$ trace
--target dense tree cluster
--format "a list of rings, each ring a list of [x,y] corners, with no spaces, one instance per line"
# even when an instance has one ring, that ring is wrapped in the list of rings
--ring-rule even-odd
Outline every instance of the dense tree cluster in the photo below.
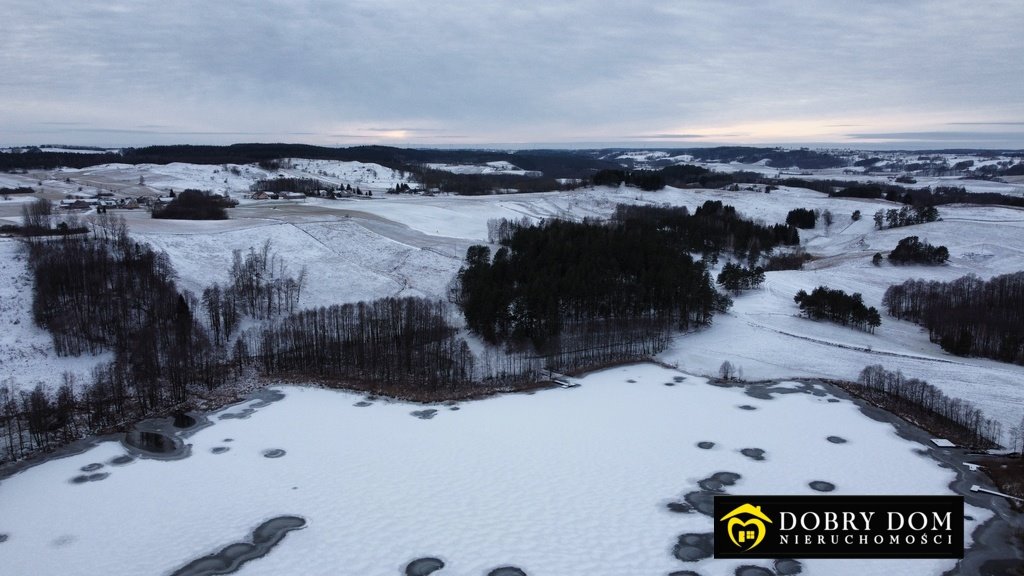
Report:
[[[761,257],[779,246],[799,244],[799,233],[794,226],[777,224],[768,226],[742,218],[732,206],[710,200],[699,206],[691,215],[686,207],[671,208],[633,205],[618,205],[612,220],[618,224],[653,228],[668,233],[673,242],[685,251],[702,254],[714,258],[724,252],[730,252],[738,258],[746,259],[753,264]]]
[[[53,223],[53,205],[49,200],[41,198],[30,203],[22,204],[22,231],[27,236],[48,234],[52,227]]]
[[[883,303],[890,315],[918,323],[928,328],[930,341],[939,343],[946,351],[963,356],[981,356],[1024,365],[1024,271],[1011,274],[998,276],[985,281],[971,275],[948,282],[909,280],[902,284],[890,286],[885,292]]]
[[[168,203],[162,206],[154,206],[152,213],[152,218],[194,220],[222,220],[228,218],[226,208],[233,206],[233,202],[223,197],[209,194],[198,190],[188,189],[178,194]]]
[[[726,263],[717,277],[717,283],[725,289],[733,292],[737,294],[741,291],[756,288],[762,284],[765,278],[764,271],[762,267],[751,268],[732,263]]]
[[[29,187],[0,187],[0,197],[5,198],[12,194],[31,194],[35,192],[35,190]]]
[[[998,447],[1001,433],[999,422],[985,417],[981,411],[969,402],[948,396],[936,387],[916,378],[905,378],[901,372],[889,372],[879,365],[864,367],[859,377],[859,384],[864,388],[858,393],[887,409],[909,417],[934,433],[940,433],[962,445],[978,448]]]
[[[172,279],[174,275],[166,256],[130,240],[122,223],[106,216],[90,236],[28,242],[29,263],[35,286],[33,312],[36,323],[50,331],[58,355],[111,352],[114,360],[96,367],[89,382],[79,386],[70,376],[53,392],[41,387],[20,396],[0,389],[0,412],[5,431],[7,456],[15,456],[67,442],[84,432],[109,428],[169,408],[187,399],[192,386],[216,387],[229,376],[221,352],[192,312],[196,304],[189,294],[178,292]]]
[[[596,186],[618,186],[622,184],[638,188],[642,190],[651,191],[659,190],[665,187],[665,179],[659,171],[645,170],[630,170],[611,169],[598,171],[592,178],[592,183]]]
[[[230,339],[241,319],[246,316],[260,320],[274,318],[283,314],[291,314],[296,311],[305,282],[306,270],[302,269],[297,276],[291,275],[281,257],[273,251],[269,240],[258,250],[251,248],[244,254],[239,250],[234,251],[229,275],[230,283],[223,288],[217,283],[204,290],[201,300],[207,323],[213,334],[214,341],[219,344]]]
[[[921,241],[916,235],[902,238],[888,256],[889,260],[895,264],[908,264],[913,263],[931,265],[937,265],[945,263],[949,257],[948,249],[944,246],[934,246],[926,242]]]
[[[825,319],[845,326],[850,325],[871,332],[881,324],[880,315],[876,308],[864,306],[862,295],[858,293],[849,295],[841,290],[829,288],[825,286],[819,286],[809,294],[801,289],[794,298],[802,313],[811,319]]]
[[[608,223],[549,221],[537,226],[517,226],[508,243],[493,255],[487,246],[472,246],[467,252],[465,264],[459,274],[458,299],[469,327],[491,343],[528,343],[558,368],[567,369],[653,354],[666,344],[667,331],[709,324],[714,312],[727,304],[715,290],[705,266],[688,256],[681,238],[671,230],[657,226],[657,218],[631,218],[621,211],[616,219]]]
[[[795,227],[805,229],[813,229],[817,223],[818,214],[815,210],[803,208],[799,208],[788,211],[786,219],[786,224]]]
[[[925,223],[937,221],[939,217],[939,211],[933,206],[904,206],[898,209],[879,210],[875,212],[873,218],[876,228],[880,230],[887,227],[894,228]]]
[[[262,373],[273,376],[322,377],[382,393],[438,398],[445,392],[465,390],[474,381],[473,357],[465,340],[457,336],[457,330],[447,321],[448,309],[443,303],[414,298],[386,298],[367,303],[339,305],[301,311],[290,315],[268,328],[251,331],[245,337]]]

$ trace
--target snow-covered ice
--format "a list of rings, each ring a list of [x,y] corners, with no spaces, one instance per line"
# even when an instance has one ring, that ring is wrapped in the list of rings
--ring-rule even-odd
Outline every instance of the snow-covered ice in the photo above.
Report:
[[[1,481],[0,492],[0,563],[6,573],[43,576],[164,574],[246,536],[267,518],[290,514],[305,517],[308,527],[288,534],[269,555],[244,565],[242,575],[279,574],[385,576],[399,574],[411,559],[433,555],[446,562],[445,575],[481,575],[500,565],[516,565],[532,576],[609,576],[659,574],[688,569],[707,575],[730,574],[742,562],[710,559],[688,564],[673,558],[672,548],[680,534],[711,532],[711,517],[670,512],[666,505],[697,489],[697,481],[723,470],[741,475],[727,491],[733,494],[814,494],[810,481],[835,483],[835,494],[947,494],[955,473],[920,453],[921,445],[899,438],[891,426],[865,417],[853,403],[804,392],[780,394],[766,401],[652,364],[609,369],[580,379],[582,387],[495,397],[451,407],[435,404],[436,416],[426,421],[409,414],[423,406],[377,400],[366,408],[352,405],[363,398],[351,393],[299,387],[280,387],[286,397],[242,419],[219,417],[243,412],[244,406],[232,406],[212,415],[213,424],[189,437],[191,456],[180,461],[138,460],[120,467],[109,463],[126,452],[119,442],[105,442],[81,454],[51,461]],[[939,574],[954,565],[948,560],[805,561],[806,573],[835,575]],[[968,506],[967,536],[992,513]],[[74,484],[68,481],[92,463],[91,473],[110,473],[103,480]],[[739,453],[744,448],[764,449],[765,459],[758,462]],[[263,456],[269,448],[285,451],[278,459]],[[696,443],[711,441],[712,449],[699,449]]]

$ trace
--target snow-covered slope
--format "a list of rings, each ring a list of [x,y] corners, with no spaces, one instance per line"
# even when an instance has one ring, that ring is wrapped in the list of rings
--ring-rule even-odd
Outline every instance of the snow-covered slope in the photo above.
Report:
[[[50,333],[34,324],[32,316],[32,282],[24,248],[15,240],[0,238],[0,324],[3,328],[0,332],[0,386],[14,391],[31,389],[39,383],[48,388],[55,388],[63,383],[64,373],[69,374],[79,384],[87,382],[92,369],[97,363],[112,360],[111,354],[104,354],[96,356],[66,357],[57,356]]]

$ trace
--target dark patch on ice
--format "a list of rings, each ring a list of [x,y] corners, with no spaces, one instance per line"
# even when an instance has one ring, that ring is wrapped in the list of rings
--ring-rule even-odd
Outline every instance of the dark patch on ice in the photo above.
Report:
[[[708,450],[714,447],[716,443],[709,441],[701,441],[697,443],[697,447],[701,449]]]
[[[630,383],[636,383],[636,380],[634,379],[629,379],[625,382]]]
[[[763,449],[755,448],[745,448],[740,450],[741,454],[747,457],[757,461],[761,461],[765,460],[765,452]]]
[[[216,454],[222,454],[230,450],[230,448],[228,447],[222,446],[218,446],[211,449],[211,453]]]
[[[699,573],[692,571],[686,570],[684,571],[675,571],[668,574],[668,576],[700,576]]]
[[[101,463],[91,463],[80,468],[81,472],[93,472],[100,469],[105,466]]]
[[[704,490],[710,492],[724,492],[724,487],[733,485],[741,478],[741,474],[730,472],[715,472],[712,476],[703,479],[698,482],[698,486]]]
[[[281,516],[270,519],[260,525],[251,533],[250,542],[240,542],[229,544],[216,553],[194,560],[173,572],[171,576],[211,576],[228,574],[238,571],[243,564],[266,555],[281,541],[288,532],[306,527],[306,520],[298,516]]]
[[[680,383],[684,381],[685,381],[686,378],[683,376],[676,376],[672,378],[676,383]]]
[[[233,438],[226,438],[222,440],[224,441],[222,442],[233,442]]]
[[[188,448],[181,439],[175,436],[170,436],[161,432],[135,429],[125,434],[123,444],[136,456],[165,459],[177,459],[186,457],[190,454]]]
[[[269,458],[273,459],[280,458],[286,455],[286,451],[282,449],[278,449],[267,449],[262,452],[262,454],[265,458]]]
[[[752,411],[757,410],[757,407],[750,405],[741,405],[737,407],[742,410]]]
[[[55,547],[60,547],[68,545],[74,542],[77,538],[73,535],[62,535],[52,541],[51,545]]]
[[[246,419],[255,413],[255,409],[247,407],[238,412],[231,412],[220,414],[218,417],[219,420],[237,419]]]
[[[416,559],[408,564],[405,570],[405,576],[427,576],[432,573],[443,568],[445,564],[441,559],[430,557]]]
[[[182,429],[186,429],[194,427],[197,423],[197,419],[190,415],[183,412],[177,412],[173,414],[173,426]]]
[[[109,464],[117,466],[121,466],[126,465],[131,463],[135,460],[132,456],[128,455],[123,455],[112,458],[109,462]]]
[[[735,573],[734,571],[735,576],[775,576],[775,574],[770,570],[764,567],[753,565],[743,565],[736,568]]]
[[[424,409],[410,412],[411,415],[422,420],[427,420],[431,419],[439,412],[435,409]]]
[[[106,479],[110,474],[105,472],[99,473],[85,474],[76,476],[70,479],[70,483],[75,484],[84,484],[90,482],[100,481]]]
[[[847,442],[848,441],[844,438],[837,436],[829,436],[826,438],[828,442],[835,444],[843,444]]]
[[[673,555],[678,559],[684,562],[696,562],[712,556],[713,552],[713,533],[688,533],[680,536],[673,550]]]
[[[665,382],[664,385],[670,387],[676,386],[675,385],[675,383],[673,382]]]
[[[830,492],[835,490],[836,486],[830,482],[822,481],[813,481],[808,484],[812,489],[821,492]]]
[[[487,576],[528,576],[525,572],[519,568],[511,566],[505,566],[497,568],[490,571]]]
[[[459,411],[461,408],[458,406],[451,406],[448,408],[452,411]]]
[[[690,513],[694,510],[692,506],[684,502],[669,502],[666,506],[671,512],[678,513]]]
[[[9,538],[9,536],[8,534],[0,533],[0,543],[6,542]]]
[[[697,511],[705,515],[714,517],[714,499],[715,493],[704,491],[694,491],[684,495],[684,500],[692,506]]]
[[[839,399],[835,398],[831,398],[827,399],[828,404],[829,403],[839,403],[840,401]]]
[[[973,521],[976,519],[972,516],[968,515],[964,515],[964,520],[967,521]]]
[[[931,453],[926,449],[916,448],[912,451],[919,455],[929,457]]]
[[[773,564],[773,567],[776,573],[780,576],[791,576],[802,573],[803,567],[799,561],[792,559],[776,559]]]
[[[371,402],[363,401],[359,401],[355,403],[354,402],[353,406],[358,407],[368,407],[373,405],[373,403]]]
[[[266,389],[262,389],[250,394],[255,400],[248,403],[248,405],[242,408],[237,412],[231,412],[220,414],[217,418],[221,420],[232,419],[247,419],[258,410],[267,407],[272,403],[285,399],[285,394],[278,390]]]

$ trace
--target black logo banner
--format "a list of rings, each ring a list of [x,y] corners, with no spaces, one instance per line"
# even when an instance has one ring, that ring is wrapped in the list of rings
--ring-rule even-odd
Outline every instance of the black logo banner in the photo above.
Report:
[[[745,496],[723,495],[714,497],[714,554],[716,558],[933,558],[954,559],[963,557],[964,501],[962,496]]]

